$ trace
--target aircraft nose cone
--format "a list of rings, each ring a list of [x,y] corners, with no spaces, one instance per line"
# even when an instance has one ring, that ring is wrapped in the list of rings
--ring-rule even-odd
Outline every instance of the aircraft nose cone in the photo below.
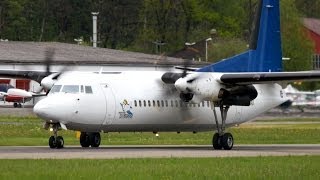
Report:
[[[63,103],[60,103],[60,101],[54,98],[48,97],[46,98],[41,100],[34,106],[33,110],[36,115],[41,118],[47,121],[54,122],[59,122],[64,118],[66,117],[66,108]]]
[[[39,117],[45,119],[47,119],[49,115],[49,113],[48,113],[50,108],[48,107],[50,106],[46,101],[44,98],[43,100],[41,100],[37,103],[36,104],[33,109],[34,113]]]

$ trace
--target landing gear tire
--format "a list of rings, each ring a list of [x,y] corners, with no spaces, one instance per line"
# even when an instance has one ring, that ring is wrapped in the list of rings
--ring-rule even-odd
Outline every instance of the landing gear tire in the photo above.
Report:
[[[15,108],[19,107],[18,106],[18,103],[14,103],[13,106]]]
[[[213,137],[212,142],[213,148],[217,150],[221,150],[222,149],[221,140],[221,135],[220,137],[218,133],[215,133]]]
[[[220,142],[224,150],[231,150],[233,147],[234,142],[233,137],[231,133],[225,133],[222,137],[221,135],[221,140]]]
[[[92,133],[88,136],[90,137],[90,143],[91,147],[99,147],[100,146],[101,138],[100,133]]]
[[[52,135],[49,139],[49,147],[52,148],[52,149],[57,147],[56,144],[55,137],[53,136]]]
[[[80,139],[80,145],[83,147],[89,147],[90,146],[90,142],[89,135],[87,133],[83,132],[81,132]]]
[[[56,145],[58,149],[60,149],[64,147],[64,140],[62,136],[58,136],[56,139]]]
[[[55,148],[59,149],[64,147],[64,140],[62,136],[58,136],[58,131],[60,127],[60,125],[58,124],[51,124],[53,130],[53,134],[55,135],[51,136],[50,135],[49,142],[49,147],[53,149],[54,148]],[[47,125],[48,127],[51,125]]]
[[[64,140],[62,136],[57,136],[57,138],[56,138],[53,136],[52,135],[49,139],[49,147],[53,149],[55,148],[60,149],[64,147]]]

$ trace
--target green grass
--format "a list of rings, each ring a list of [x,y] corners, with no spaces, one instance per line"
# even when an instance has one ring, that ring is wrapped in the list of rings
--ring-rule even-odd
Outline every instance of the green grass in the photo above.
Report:
[[[252,157],[230,158],[175,158],[153,159],[124,159],[102,160],[51,160],[47,159],[43,160],[0,160],[0,179],[92,179],[196,179],[287,179],[319,179],[320,175],[319,166],[320,168],[320,156],[307,156],[289,157]]]
[[[319,122],[320,124],[320,118],[283,118],[279,119],[267,119],[257,120],[253,122]]]
[[[245,124],[228,130],[233,134],[236,144],[320,144],[320,123],[318,124],[283,124],[279,125],[269,124]],[[19,118],[15,117],[0,117],[0,146],[11,145],[47,145],[49,137],[52,133],[42,128],[42,122],[40,119],[33,117],[23,117]],[[156,144],[160,145],[167,144],[188,145],[193,144],[197,145],[198,144],[207,145],[211,144],[212,132],[206,132],[194,134],[192,133],[163,133],[161,132],[158,138],[151,133],[114,133],[102,134],[102,145],[144,145],[148,144],[152,145]],[[79,145],[79,140],[77,139],[74,131],[63,131],[59,131],[58,133],[64,137],[66,145]]]

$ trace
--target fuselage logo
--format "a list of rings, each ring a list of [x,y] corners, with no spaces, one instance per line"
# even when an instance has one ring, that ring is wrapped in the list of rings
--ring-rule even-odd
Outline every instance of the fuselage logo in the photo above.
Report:
[[[122,110],[123,111],[119,112],[119,118],[122,119],[129,119],[133,118],[133,113],[131,112],[132,108],[132,107],[125,98],[122,103],[120,103]]]

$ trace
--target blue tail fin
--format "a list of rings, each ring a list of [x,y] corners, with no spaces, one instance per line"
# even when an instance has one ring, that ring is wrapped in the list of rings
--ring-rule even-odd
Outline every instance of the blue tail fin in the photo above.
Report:
[[[250,49],[243,53],[230,58],[225,59],[219,62],[199,69],[198,72],[277,72],[282,71],[282,55],[281,44],[280,21],[280,13],[279,0],[260,0],[252,34],[250,44]]]

